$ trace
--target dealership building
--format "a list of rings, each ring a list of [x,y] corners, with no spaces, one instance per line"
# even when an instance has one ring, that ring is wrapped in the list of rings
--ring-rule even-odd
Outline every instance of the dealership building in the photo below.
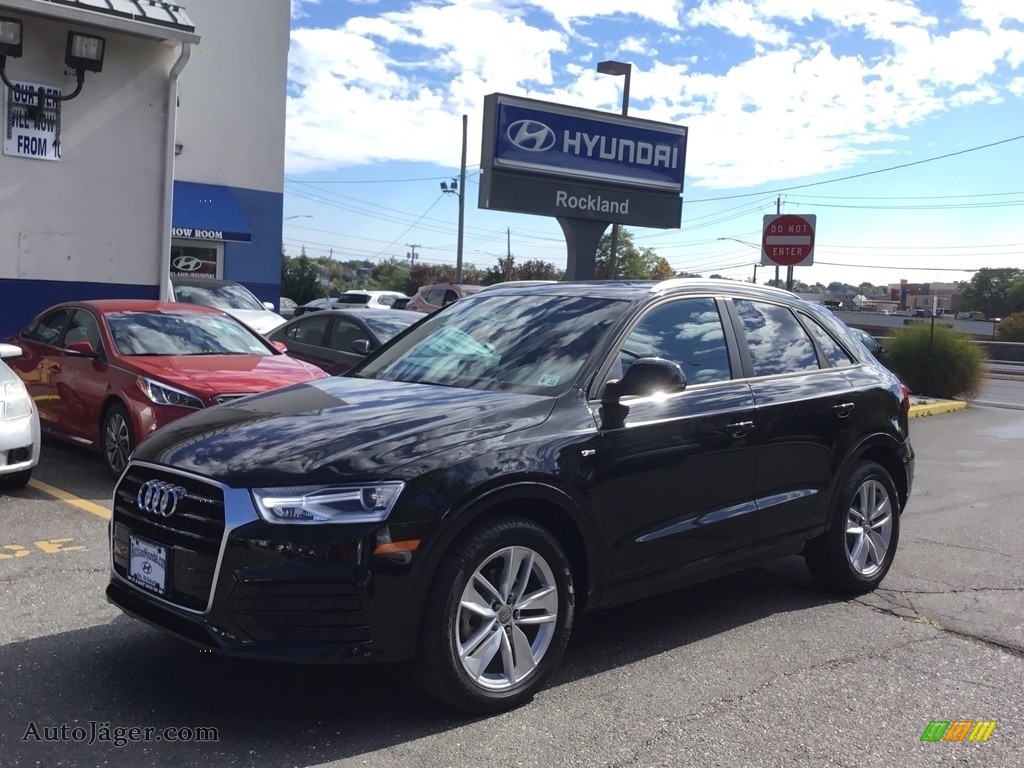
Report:
[[[0,163],[0,336],[15,331],[46,307],[65,300],[108,298],[167,298],[171,270],[197,272],[242,282],[264,301],[279,302],[280,286],[286,91],[290,17],[290,0],[260,0],[257,12],[245,11],[234,0],[196,0],[193,7],[149,0],[0,0],[0,54],[2,58],[3,146]]]

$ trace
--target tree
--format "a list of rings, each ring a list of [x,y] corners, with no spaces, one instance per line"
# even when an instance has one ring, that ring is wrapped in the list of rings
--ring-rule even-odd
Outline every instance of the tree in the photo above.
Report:
[[[996,332],[996,339],[1001,342],[1024,342],[1024,312],[1017,312],[1006,317],[998,324]]]
[[[617,240],[616,259],[616,279],[662,279],[656,275],[664,274],[670,278],[673,274],[671,267],[650,248],[638,249],[633,242],[632,235],[628,230],[620,227]],[[595,279],[608,279],[608,265],[611,243],[610,232],[600,238],[595,261]]]
[[[1020,309],[1024,309],[1024,270],[1013,268],[984,268],[979,270],[963,288],[963,303],[970,309],[983,312],[986,317],[1004,317]]]
[[[303,248],[299,256],[292,258],[282,252],[282,295],[291,298],[300,305],[324,296],[324,292],[321,282],[321,270],[318,264],[310,259]]]

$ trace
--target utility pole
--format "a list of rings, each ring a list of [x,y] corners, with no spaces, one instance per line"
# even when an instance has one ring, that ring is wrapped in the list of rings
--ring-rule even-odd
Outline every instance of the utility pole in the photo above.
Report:
[[[513,259],[510,248],[510,227],[507,230],[507,269],[508,271],[507,280],[511,281],[513,278]]]
[[[410,269],[413,269],[414,263],[418,258],[418,254],[416,252],[417,248],[422,247],[418,244],[406,244],[411,251],[407,252],[406,258],[408,258],[410,263]]]
[[[776,263],[775,270],[775,287],[780,287],[780,278],[779,267]],[[777,196],[776,214],[781,215],[781,196]]]

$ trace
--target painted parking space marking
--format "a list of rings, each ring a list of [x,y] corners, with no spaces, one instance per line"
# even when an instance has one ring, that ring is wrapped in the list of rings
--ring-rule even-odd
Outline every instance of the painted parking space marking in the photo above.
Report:
[[[88,548],[84,545],[68,545],[76,540],[70,537],[61,537],[32,542],[42,554],[56,554],[62,552],[84,551]],[[27,556],[33,552],[27,547],[17,544],[0,545],[0,560],[14,559]]]
[[[30,486],[44,493],[74,506],[106,520],[110,519],[110,512],[107,508],[85,499],[80,498],[61,489],[33,478],[29,482]]]

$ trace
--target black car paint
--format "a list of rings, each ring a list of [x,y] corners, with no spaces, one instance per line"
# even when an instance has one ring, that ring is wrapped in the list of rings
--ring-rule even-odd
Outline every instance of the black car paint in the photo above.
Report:
[[[215,481],[242,499],[245,488],[377,479],[406,480],[407,486],[387,521],[378,524],[297,526],[265,523],[252,510],[239,525],[228,528],[209,613],[188,613],[113,576],[107,597],[125,610],[190,641],[244,655],[327,661],[367,658],[404,660],[415,654],[426,590],[448,547],[471,522],[494,511],[511,509],[534,517],[560,535],[577,575],[580,604],[591,609],[620,603],[798,550],[807,538],[823,531],[826,513],[843,468],[863,454],[882,461],[892,472],[905,505],[914,469],[905,415],[880,423],[879,414],[898,412],[902,394],[897,380],[871,361],[849,367],[751,379],[742,339],[734,331],[728,340],[735,378],[664,397],[630,399],[624,423],[611,428],[602,422],[601,397],[610,351],[640,310],[663,298],[642,285],[629,292],[614,285],[555,285],[520,290],[625,295],[630,301],[618,325],[607,334],[571,386],[556,398],[361,379],[357,374],[295,386],[204,411],[163,428],[136,448],[133,471],[142,478],[153,466]],[[367,617],[367,636],[354,642],[275,642],[238,619],[237,584],[343,584],[352,586]],[[419,538],[415,553],[373,554],[382,541]],[[722,289],[761,297],[756,287]]]

